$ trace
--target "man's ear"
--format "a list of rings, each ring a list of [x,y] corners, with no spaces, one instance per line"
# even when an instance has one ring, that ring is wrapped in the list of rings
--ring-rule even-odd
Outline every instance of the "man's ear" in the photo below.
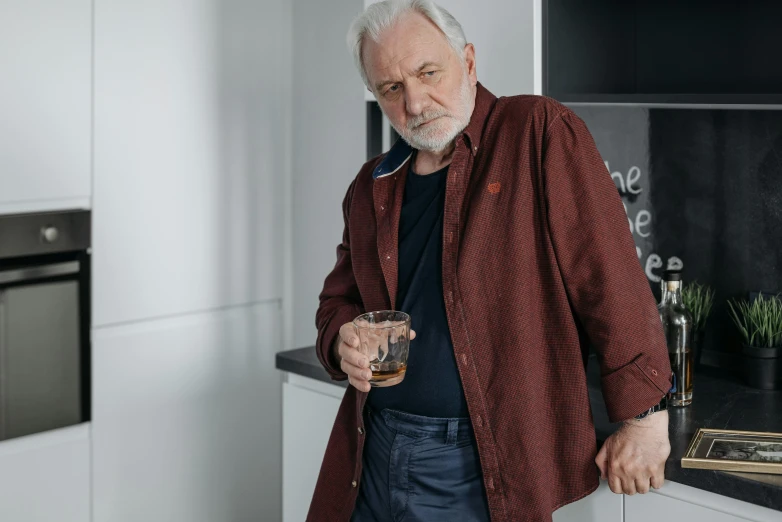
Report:
[[[467,43],[464,48],[464,60],[467,70],[467,72],[473,86],[477,84],[477,68],[474,45],[471,43]]]

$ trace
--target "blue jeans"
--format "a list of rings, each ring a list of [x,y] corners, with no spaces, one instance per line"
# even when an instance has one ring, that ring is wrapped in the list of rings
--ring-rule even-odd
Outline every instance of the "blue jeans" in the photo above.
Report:
[[[363,457],[363,469],[357,501],[351,522],[402,522],[423,521],[427,522],[454,521],[486,522],[490,520],[477,447],[469,418],[429,418],[386,409],[378,412],[367,409],[365,416],[366,436]]]

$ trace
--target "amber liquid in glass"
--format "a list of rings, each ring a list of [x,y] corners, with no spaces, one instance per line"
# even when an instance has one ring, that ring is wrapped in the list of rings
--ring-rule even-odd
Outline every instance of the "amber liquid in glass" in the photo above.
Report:
[[[673,406],[686,406],[691,404],[693,396],[693,371],[694,359],[692,349],[685,352],[669,353],[669,358],[671,366],[676,376],[677,386],[677,390],[670,399]]]
[[[396,361],[386,362],[373,362],[370,363],[372,374],[370,381],[371,386],[380,387],[389,386],[397,384],[403,380],[406,370],[406,363],[401,363]]]

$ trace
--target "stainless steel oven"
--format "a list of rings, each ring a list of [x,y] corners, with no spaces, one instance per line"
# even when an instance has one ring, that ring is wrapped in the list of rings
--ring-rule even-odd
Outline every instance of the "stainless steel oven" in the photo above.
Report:
[[[0,216],[0,441],[84,422],[90,419],[90,211],[71,211],[20,215]]]

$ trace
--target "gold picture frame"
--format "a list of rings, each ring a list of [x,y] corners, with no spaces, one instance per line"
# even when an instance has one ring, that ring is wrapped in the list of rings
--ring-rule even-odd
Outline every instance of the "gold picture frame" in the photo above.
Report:
[[[757,432],[700,428],[694,435],[688,448],[681,460],[682,467],[714,470],[759,473],[782,474],[782,433]]]

